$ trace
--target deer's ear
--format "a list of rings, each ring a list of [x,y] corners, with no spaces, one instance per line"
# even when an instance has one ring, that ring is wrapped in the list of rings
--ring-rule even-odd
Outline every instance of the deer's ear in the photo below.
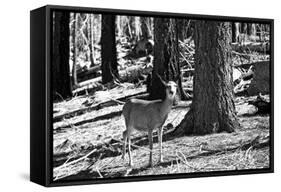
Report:
[[[156,74],[156,75],[163,84],[166,88],[167,86],[167,84],[162,78],[159,74]]]

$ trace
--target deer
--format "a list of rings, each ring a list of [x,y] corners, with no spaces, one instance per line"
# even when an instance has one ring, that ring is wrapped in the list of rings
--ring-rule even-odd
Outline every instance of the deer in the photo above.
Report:
[[[133,98],[129,100],[124,104],[122,113],[124,117],[125,121],[126,129],[123,133],[123,151],[122,158],[125,159],[127,140],[128,143],[129,166],[133,167],[133,162],[131,152],[131,133],[135,130],[143,132],[148,132],[148,136],[150,152],[149,159],[149,166],[151,167],[153,166],[152,161],[153,139],[152,134],[153,130],[157,129],[158,133],[159,157],[159,163],[163,162],[162,151],[162,143],[163,125],[165,122],[172,107],[175,97],[177,89],[177,85],[174,81],[170,81],[167,83],[158,75],[157,75],[164,86],[165,90],[166,96],[164,100],[151,100],[153,101],[138,99]]]

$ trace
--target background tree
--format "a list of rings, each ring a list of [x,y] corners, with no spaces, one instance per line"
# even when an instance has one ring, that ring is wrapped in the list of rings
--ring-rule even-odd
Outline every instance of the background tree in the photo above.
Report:
[[[53,51],[52,56],[53,54],[52,60],[53,58],[52,64],[53,76],[52,74],[53,91],[55,98],[54,96],[54,100],[58,95],[64,99],[72,96],[72,92],[70,76],[69,61],[69,54],[70,50],[69,45],[69,37],[70,33],[69,26],[69,17],[70,17],[69,13],[65,12],[54,12],[54,16],[53,43]]]
[[[247,23],[245,22],[241,22],[241,31],[242,33],[247,34]]]
[[[247,35],[255,35],[251,33],[254,31],[252,29],[252,24],[251,23],[247,23]]]
[[[116,42],[115,33],[115,15],[105,14],[103,14],[102,17],[101,47],[102,71],[102,81],[104,84],[110,82],[115,81],[113,80],[119,79],[117,64]]]
[[[76,87],[78,86],[77,77],[77,65],[78,49],[78,37],[79,23],[78,18],[79,20],[79,13],[74,13],[73,15],[74,19],[73,28],[73,57],[72,74],[72,82],[74,87]]]
[[[157,77],[158,73],[163,79],[176,81],[178,85],[179,89],[179,95],[181,99],[186,99],[188,98],[184,91],[183,92],[181,73],[179,63],[179,53],[177,31],[176,20],[167,18],[154,18],[154,38],[155,42],[154,53],[154,62],[151,82],[148,85],[148,90],[151,99],[162,99],[166,96],[164,90],[160,87],[164,87]]]
[[[176,134],[206,134],[224,131],[229,132],[233,132],[239,125],[235,110],[234,99],[232,73],[230,41],[231,40],[230,23],[217,22],[213,21],[197,21],[195,25],[195,71],[193,85],[194,91],[194,95],[191,108],[175,131]]]
[[[179,18],[181,19],[176,19],[178,30],[178,36],[179,40],[183,41],[187,38],[188,38],[193,35],[194,27],[194,21],[189,19]]]
[[[151,24],[150,22],[152,21],[149,21],[153,18],[147,17],[140,17],[140,23],[141,31],[141,35],[143,39],[147,39],[151,37],[152,37],[152,32],[151,34],[152,29],[149,28],[151,28]]]
[[[138,41],[141,39],[142,33],[141,24],[140,17],[134,17],[134,26],[135,36],[135,40]]]
[[[89,14],[89,18],[87,24],[88,22],[87,30],[88,30],[87,34],[88,38],[89,48],[90,56],[89,54],[91,65],[92,66],[94,66],[95,65],[94,60],[95,60],[94,56],[95,58],[94,51],[94,16],[93,14]]]
[[[232,41],[233,43],[237,42],[237,34],[238,36],[237,31],[239,34],[239,29],[238,31],[237,26],[235,22],[233,22],[231,23],[232,35]]]

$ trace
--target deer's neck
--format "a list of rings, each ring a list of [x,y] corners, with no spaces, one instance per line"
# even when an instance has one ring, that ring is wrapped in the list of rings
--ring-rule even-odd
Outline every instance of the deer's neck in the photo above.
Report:
[[[173,100],[166,98],[166,99],[162,101],[162,103],[160,111],[161,112],[161,116],[165,116],[169,113],[171,109],[173,104]]]

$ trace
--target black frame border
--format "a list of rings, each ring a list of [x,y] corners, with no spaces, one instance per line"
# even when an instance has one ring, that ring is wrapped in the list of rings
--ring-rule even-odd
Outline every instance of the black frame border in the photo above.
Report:
[[[249,174],[270,173],[274,173],[274,20],[261,18],[240,17],[192,14],[148,11],[128,10],[82,7],[51,5],[47,5],[45,6],[31,11],[31,32],[38,30],[38,22],[33,22],[34,13],[40,12],[40,16],[44,18],[44,29],[40,29],[43,34],[37,34],[45,41],[44,45],[39,46],[38,42],[34,42],[34,38],[31,33],[30,40],[31,50],[30,54],[31,62],[31,83],[31,110],[31,122],[41,117],[35,109],[39,109],[34,106],[34,102],[44,102],[45,117],[44,122],[45,126],[41,127],[35,131],[35,125],[31,125],[30,149],[30,180],[36,183],[49,187],[58,186],[81,185],[90,184],[113,183],[140,181],[162,180],[204,177],[219,176],[242,175]],[[52,159],[53,151],[53,127],[52,117],[53,107],[51,97],[52,99],[52,71],[51,67],[52,57],[52,11],[59,11],[102,14],[106,13],[111,14],[137,16],[158,17],[181,18],[187,18],[199,20],[235,21],[236,22],[253,22],[266,24],[270,24],[270,76],[271,80],[270,89],[271,111],[270,122],[270,167],[263,169],[255,169],[239,170],[223,171],[205,172],[189,173],[162,175],[156,175],[138,176],[114,178],[108,178],[88,179],[72,181],[53,181],[52,177],[53,173]],[[41,67],[44,73],[40,74],[45,76],[45,82],[32,82],[38,78],[38,76],[34,77],[34,73],[33,68],[35,64],[31,59],[40,60],[45,63]],[[33,148],[34,142],[41,130],[41,141],[38,141],[42,151],[38,156]],[[44,58],[38,58],[38,55],[34,55],[34,51],[38,46],[43,49],[44,54]],[[33,97],[38,94],[37,86],[43,86],[42,92],[44,96],[44,100]]]

